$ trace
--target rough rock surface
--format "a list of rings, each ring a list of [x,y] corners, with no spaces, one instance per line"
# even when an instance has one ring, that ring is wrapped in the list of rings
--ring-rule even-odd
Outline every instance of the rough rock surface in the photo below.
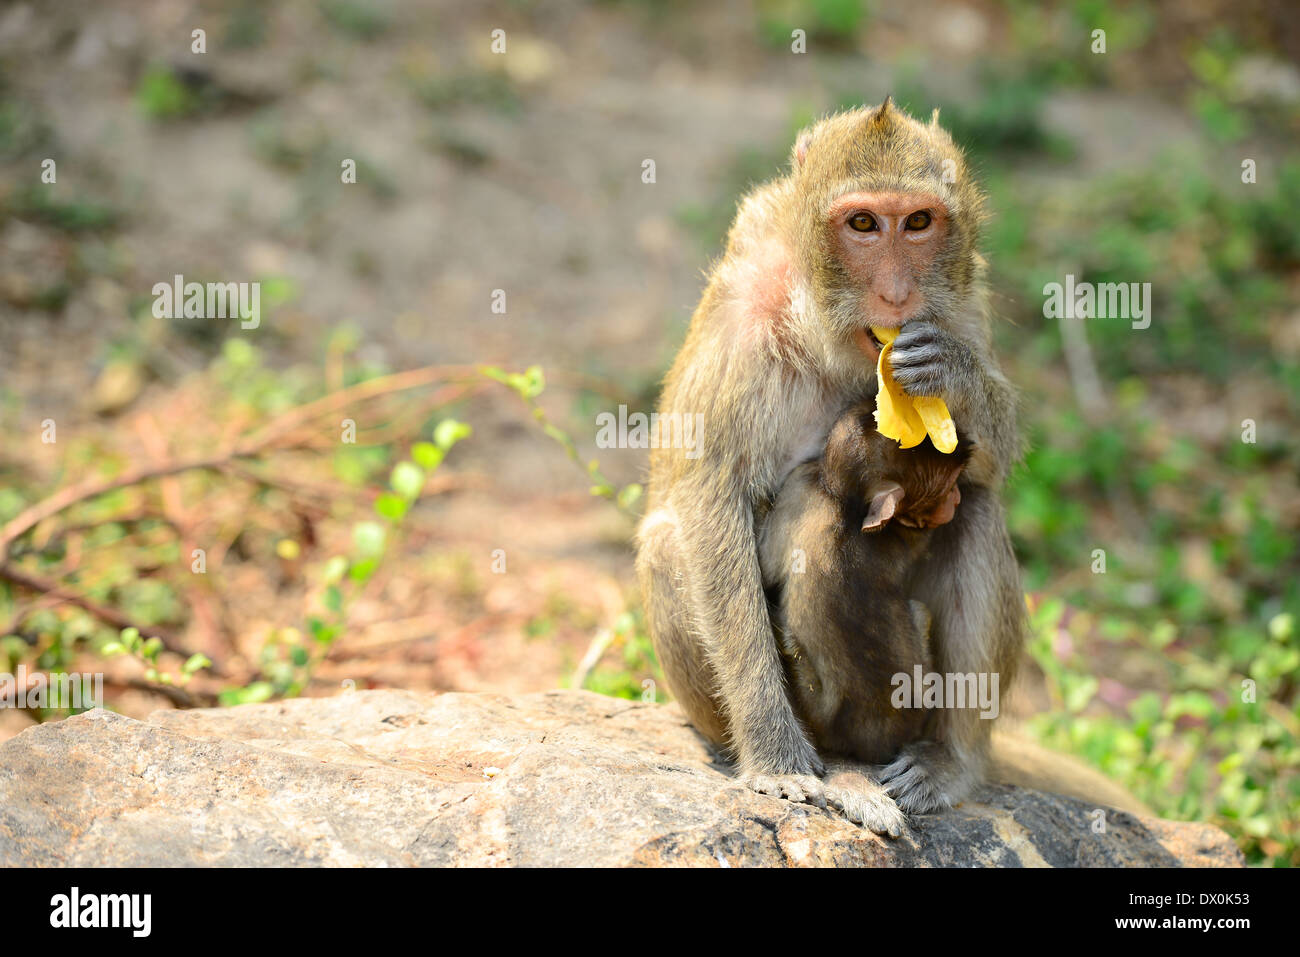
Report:
[[[895,841],[871,835],[827,811],[766,797],[739,787],[674,707],[643,704],[574,691],[514,696],[378,691],[220,710],[157,712],[145,723],[100,711],[29,729],[0,746],[0,865],[600,865],[862,865],[1049,866],[1238,865],[1242,857],[1227,836],[1209,825],[1170,822],[1109,809],[1104,833],[1093,832],[1093,806],[1073,799],[1002,785],[988,786],[972,801],[944,814],[914,818],[911,833]]]

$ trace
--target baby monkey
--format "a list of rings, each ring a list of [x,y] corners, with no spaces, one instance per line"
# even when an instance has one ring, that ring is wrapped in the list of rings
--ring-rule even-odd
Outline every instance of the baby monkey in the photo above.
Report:
[[[848,409],[833,425],[822,458],[798,466],[785,482],[759,533],[759,556],[794,708],[822,757],[835,754],[874,765],[891,761],[904,745],[926,739],[929,711],[892,706],[893,676],[900,672],[912,677],[915,665],[930,672],[929,614],[924,605],[909,599],[913,566],[926,551],[933,528],[951,521],[961,498],[956,482],[974,450],[964,439],[953,453],[939,453],[928,439],[908,450],[876,430],[874,399]]]

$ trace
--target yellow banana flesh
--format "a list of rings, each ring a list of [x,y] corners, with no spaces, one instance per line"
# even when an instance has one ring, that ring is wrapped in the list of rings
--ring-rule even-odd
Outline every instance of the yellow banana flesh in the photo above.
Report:
[[[911,448],[920,444],[928,434],[935,448],[944,453],[951,453],[957,446],[956,429],[943,398],[935,396],[909,396],[894,379],[890,358],[899,329],[873,328],[873,332],[882,344],[878,361],[878,378],[879,388],[875,415],[879,432],[889,438],[897,440],[902,448]]]

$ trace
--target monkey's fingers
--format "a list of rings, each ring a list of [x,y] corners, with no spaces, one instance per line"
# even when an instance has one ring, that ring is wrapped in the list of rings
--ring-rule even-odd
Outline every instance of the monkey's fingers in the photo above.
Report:
[[[906,394],[895,380],[890,360],[893,346],[892,341],[884,344],[878,360],[878,379],[879,387],[875,415],[878,431],[882,434],[899,442],[902,448],[911,448],[923,441],[926,435],[926,426],[915,409],[912,398]]]
[[[885,834],[892,838],[898,838],[906,827],[905,814],[881,787],[875,785],[862,789],[840,787],[827,785],[827,798],[831,806],[851,821],[879,834]]]
[[[919,758],[906,749],[897,759],[879,772],[880,782],[901,808],[909,813],[922,814],[935,812],[951,806],[952,802],[942,789],[935,776]]]
[[[810,803],[822,808],[827,807],[824,783],[819,779],[810,775],[778,775],[748,774],[741,777],[742,783],[753,790],[770,796],[782,798],[797,803]]]
[[[931,395],[913,396],[907,393],[899,382],[894,367],[894,346],[900,330],[883,328],[874,330],[877,337],[883,344],[878,361],[878,378],[879,386],[876,415],[878,430],[887,437],[896,439],[902,448],[910,448],[920,443],[928,434],[936,448],[943,453],[951,453],[957,447],[957,433],[947,406],[941,397]],[[907,369],[909,375],[916,375],[921,370]],[[926,362],[931,361],[928,352],[924,357]]]

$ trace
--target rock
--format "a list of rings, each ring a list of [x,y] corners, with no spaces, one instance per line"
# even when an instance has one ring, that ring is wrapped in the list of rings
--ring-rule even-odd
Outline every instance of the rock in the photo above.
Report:
[[[30,728],[0,746],[0,865],[151,866],[387,865],[1036,866],[1241,865],[1242,856],[1226,835],[1208,824],[1170,822],[1114,810],[1106,812],[1104,833],[1093,833],[1093,804],[1007,785],[989,785],[970,802],[943,814],[914,818],[912,834],[893,840],[877,837],[826,811],[762,796],[738,786],[674,706],[636,703],[573,690],[513,696],[375,691],[225,709],[157,712],[144,723],[101,710]]]

